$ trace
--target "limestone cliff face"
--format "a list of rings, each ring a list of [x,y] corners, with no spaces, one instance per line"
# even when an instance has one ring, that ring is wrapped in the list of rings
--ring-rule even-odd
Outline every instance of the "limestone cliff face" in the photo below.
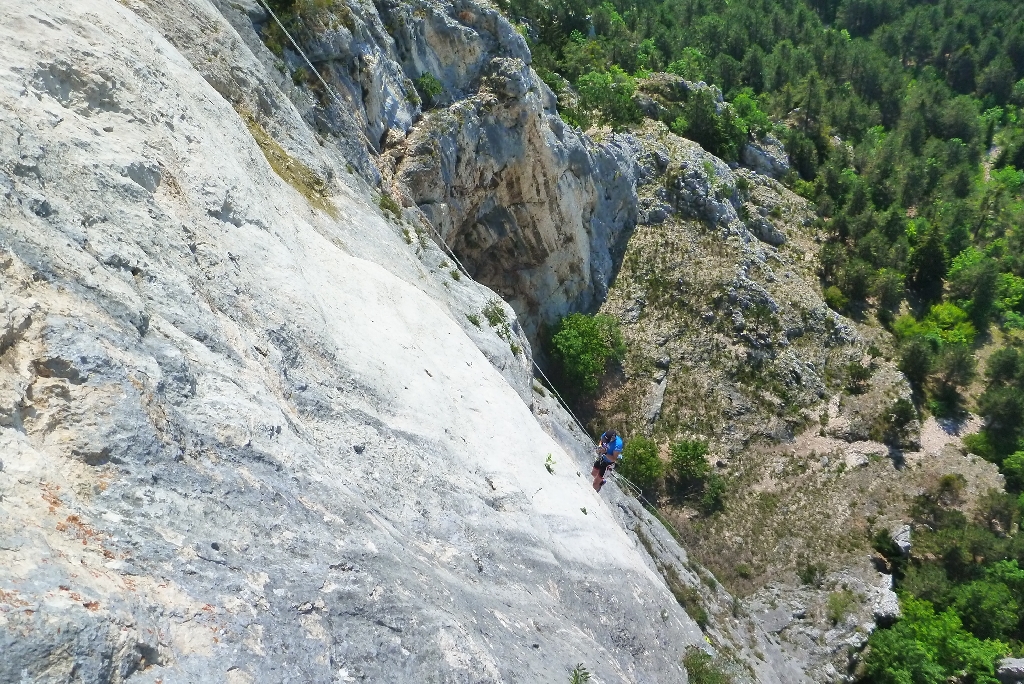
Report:
[[[564,124],[555,111],[555,97],[530,68],[530,55],[523,37],[492,7],[471,2],[334,3],[329,10],[308,13],[296,32],[305,52],[341,99],[340,103],[308,74],[308,66],[280,35],[276,38],[285,48],[278,59],[260,42],[275,25],[258,1],[247,0],[241,5],[224,3],[223,12],[284,93],[288,93],[300,113],[366,178],[383,183],[415,216],[430,222],[476,279],[500,293],[520,315],[528,336],[535,340],[538,326],[574,310],[594,308],[604,298],[636,218],[636,141],[630,136],[616,136],[600,145]],[[252,82],[217,66],[218,57],[182,29],[180,18],[147,3],[139,11],[158,24],[174,44],[203,59],[193,60],[204,76],[227,98],[268,114],[276,109],[273,98],[253,97]],[[426,106],[412,81],[427,73],[437,79],[441,89]],[[304,72],[309,85],[295,86],[293,75]]]
[[[522,59],[496,57],[475,96],[430,114],[409,136],[396,174],[412,199],[479,280],[502,294],[522,316],[532,337],[541,323],[554,321],[573,310],[588,309],[603,300],[637,216],[637,146],[632,136],[612,136],[606,145],[598,145],[564,123],[555,111],[555,97]]]
[[[0,652],[0,681],[266,681],[555,682],[581,661],[603,682],[686,681],[680,662],[687,645],[710,648],[642,550],[583,476],[585,453],[567,451],[547,435],[515,389],[529,364],[510,311],[497,304],[509,327],[493,327],[478,317],[495,295],[454,274],[449,259],[419,234],[413,216],[384,218],[371,189],[346,171],[346,151],[309,127],[250,44],[214,6],[204,2],[121,3],[99,0],[0,4]]]

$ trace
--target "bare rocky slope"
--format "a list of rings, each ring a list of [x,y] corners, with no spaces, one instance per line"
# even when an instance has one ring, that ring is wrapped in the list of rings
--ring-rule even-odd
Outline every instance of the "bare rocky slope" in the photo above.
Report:
[[[594,411],[595,424],[623,425],[630,433],[651,435],[663,448],[682,438],[710,442],[709,464],[726,485],[724,511],[705,513],[695,501],[663,490],[658,501],[666,518],[677,527],[690,553],[741,598],[741,604],[798,657],[814,681],[852,681],[870,632],[898,616],[899,606],[869,541],[876,530],[900,531],[915,495],[935,488],[941,475],[961,474],[969,488],[962,505],[966,513],[989,488],[1003,488],[996,466],[961,452],[960,437],[978,425],[917,423],[908,383],[891,362],[891,337],[878,326],[841,317],[823,302],[817,275],[820,235],[812,206],[765,173],[721,162],[694,143],[671,134],[663,125],[650,122],[633,134],[639,146],[638,225],[630,239],[621,269],[600,310],[620,320],[629,351],[620,371],[606,378]]]
[[[641,506],[612,488],[598,497],[588,485],[586,442],[552,400],[532,389],[529,340],[512,309],[461,273],[431,239],[428,218],[463,251],[469,270],[513,283],[513,302],[535,322],[598,300],[635,218],[636,186],[601,170],[636,165],[622,150],[633,138],[600,146],[556,121],[549,93],[529,70],[524,42],[493,9],[477,4],[333,5],[306,42],[334,93],[296,85],[296,54],[274,55],[256,35],[268,18],[256,3],[60,1],[0,5],[0,660],[0,681],[164,682],[262,681],[559,682],[580,662],[601,682],[686,682],[682,659],[689,646],[712,653],[742,681],[803,681],[802,663],[731,598]],[[443,77],[445,109],[423,120],[408,78],[427,68]],[[512,242],[530,246],[529,266],[509,275]],[[463,106],[463,128],[433,134]],[[396,207],[379,193],[381,186],[407,206]]]

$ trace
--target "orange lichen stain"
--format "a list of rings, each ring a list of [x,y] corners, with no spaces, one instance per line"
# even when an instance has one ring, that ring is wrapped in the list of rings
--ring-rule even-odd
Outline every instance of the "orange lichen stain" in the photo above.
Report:
[[[99,601],[89,601],[82,604],[87,610],[94,611],[98,610],[99,606]]]
[[[29,605],[28,602],[18,597],[17,592],[13,591],[6,591],[0,588],[0,603],[4,603],[16,607],[21,607]]]
[[[91,539],[99,538],[101,534],[85,522],[78,516],[73,514],[68,516],[64,521],[57,523],[56,528],[59,531],[64,532],[82,541],[84,546]]]
[[[46,501],[49,506],[48,510],[51,514],[56,512],[56,509],[60,507],[62,503],[57,493],[61,489],[60,486],[50,483],[43,483],[41,487],[43,491],[41,497]]]

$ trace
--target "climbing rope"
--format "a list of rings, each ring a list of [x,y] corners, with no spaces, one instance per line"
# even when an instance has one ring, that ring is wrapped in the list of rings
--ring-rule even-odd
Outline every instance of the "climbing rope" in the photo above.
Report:
[[[304,52],[265,0],[259,0],[260,4],[264,7],[287,38],[295,50],[307,65],[311,71],[317,78],[335,101],[339,107],[344,107],[345,103],[339,94],[329,85]]]
[[[315,75],[340,108],[344,108],[345,102],[323,77],[300,47],[297,42],[265,0],[258,1],[266,10],[287,38],[296,52]],[[676,538],[680,538],[678,531],[664,518],[659,509],[644,496],[640,487],[612,469],[613,480],[620,484],[620,488],[626,490],[646,507],[653,511],[656,517]],[[564,410],[569,415],[585,437],[590,437],[587,429],[577,417],[535,360],[531,357],[532,366],[541,377]],[[441,246],[444,253],[452,259],[461,273],[470,281],[478,284],[431,222],[427,220],[427,224]]]
[[[670,524],[657,507],[644,496],[641,488],[627,478],[620,474],[613,468],[610,472],[613,479],[626,491],[652,512],[656,518],[679,541],[681,536],[676,528]],[[541,377],[558,402],[580,430],[583,436],[589,438],[589,434],[586,428],[578,418],[536,361],[531,356],[531,361],[534,369]],[[440,234],[428,220],[427,222],[442,247],[443,252],[449,255],[470,282],[477,283],[457,258],[452,250]]]
[[[657,507],[644,496],[641,488],[612,468],[611,472],[612,479],[647,508],[652,511],[660,523],[667,528],[677,540],[681,539],[681,535],[667,520]],[[535,360],[531,358],[533,368],[541,377],[564,410],[570,417],[585,437],[589,438],[589,434],[586,428],[578,418]],[[443,251],[450,256],[469,281],[479,284],[457,258],[444,239],[428,220],[428,225],[440,243]]]

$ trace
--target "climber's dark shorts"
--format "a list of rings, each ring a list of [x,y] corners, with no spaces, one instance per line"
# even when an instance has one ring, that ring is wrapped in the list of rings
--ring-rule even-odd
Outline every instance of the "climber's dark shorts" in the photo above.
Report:
[[[594,468],[598,470],[602,478],[604,478],[607,467],[612,464],[603,457],[599,457],[594,464]]]

